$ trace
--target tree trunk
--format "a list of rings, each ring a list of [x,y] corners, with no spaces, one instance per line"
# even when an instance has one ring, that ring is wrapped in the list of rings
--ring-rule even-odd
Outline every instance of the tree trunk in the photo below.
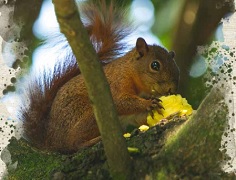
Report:
[[[79,65],[81,72],[84,77],[86,85],[90,100],[91,100],[98,127],[101,135],[104,146],[105,151],[110,169],[110,172],[114,179],[129,179],[131,167],[131,162],[118,118],[113,102],[109,86],[96,53],[89,39],[89,37],[80,19],[75,2],[72,0],[54,0],[55,10],[58,21],[60,25],[61,32],[65,34]]]

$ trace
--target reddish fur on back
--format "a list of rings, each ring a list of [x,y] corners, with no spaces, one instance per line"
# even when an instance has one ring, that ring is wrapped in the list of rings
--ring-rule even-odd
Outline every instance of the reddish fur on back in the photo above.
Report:
[[[47,133],[47,126],[49,118],[50,111],[52,103],[59,89],[67,82],[72,78],[79,74],[80,72],[75,60],[74,61],[73,55],[67,57],[61,65],[57,65],[56,64],[50,78],[44,71],[44,75],[41,77],[35,77],[29,84],[28,89],[28,97],[30,104],[28,110],[23,104],[20,112],[21,116],[21,120],[23,120],[24,131],[24,135],[26,139],[27,139],[35,145],[41,147],[44,145],[45,137]],[[121,41],[131,32],[126,24],[121,23],[126,21],[124,21],[124,12],[118,11],[112,3],[108,6],[103,0],[96,3],[87,3],[83,5],[81,10],[83,15],[86,20],[84,23],[85,27],[88,31],[92,43],[101,61],[111,60],[115,57],[122,54],[122,50],[126,47]]]

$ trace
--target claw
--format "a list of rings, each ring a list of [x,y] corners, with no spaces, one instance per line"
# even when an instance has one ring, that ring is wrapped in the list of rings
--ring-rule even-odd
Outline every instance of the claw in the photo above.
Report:
[[[151,116],[153,117],[154,115],[152,111],[154,109],[161,115],[164,117],[162,112],[161,109],[165,110],[165,109],[161,103],[163,101],[158,98],[152,95],[150,98],[150,99],[152,103],[150,107],[147,107],[147,111],[149,111]]]
[[[152,107],[155,108],[159,105],[156,104],[152,104]]]
[[[158,113],[159,114],[163,116],[164,118],[164,116],[160,109],[156,109]]]
[[[154,115],[153,111],[151,111],[149,112],[152,118],[154,118]]]
[[[152,95],[150,99],[152,100],[156,100],[158,102],[162,102],[162,100]]]
[[[157,99],[152,99],[152,103],[158,103]]]
[[[165,109],[162,104],[158,103],[158,107],[161,109],[165,110]]]

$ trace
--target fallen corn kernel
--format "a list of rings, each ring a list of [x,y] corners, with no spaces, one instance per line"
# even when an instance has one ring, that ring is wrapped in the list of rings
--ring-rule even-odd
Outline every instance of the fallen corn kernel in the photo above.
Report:
[[[126,133],[123,135],[126,139],[127,138],[131,137],[131,134],[130,133]]]
[[[131,153],[139,153],[139,149],[134,147],[128,147],[128,151]]]
[[[149,126],[145,125],[141,125],[139,128],[140,131],[143,132],[148,130],[149,128]]]

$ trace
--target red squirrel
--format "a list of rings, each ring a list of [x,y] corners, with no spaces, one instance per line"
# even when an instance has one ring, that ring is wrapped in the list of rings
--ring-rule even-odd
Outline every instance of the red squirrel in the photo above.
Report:
[[[122,51],[124,44],[121,43],[122,39],[128,35],[129,31],[123,23],[122,25],[123,12],[117,10],[113,4],[108,5],[102,3],[94,4],[89,3],[82,8],[83,13],[87,21],[84,25],[87,31],[101,61],[110,60],[103,68],[108,81],[121,124],[123,128],[130,124],[135,126],[139,126],[146,123],[146,118],[149,112],[155,107],[158,109],[162,108],[158,101],[158,96],[176,93],[179,79],[179,70],[174,60],[175,55],[173,51],[168,51],[163,47],[156,45],[148,45],[143,38],[138,38],[136,42],[136,46],[122,57],[116,58]],[[64,65],[55,67],[52,77],[43,76],[43,84],[37,78],[29,84],[28,93],[30,104],[29,108],[21,108],[24,132],[24,137],[36,147],[43,149],[65,153],[71,153],[76,152],[79,148],[94,145],[99,139],[99,132],[86,89],[83,77],[80,73],[76,63],[68,63],[65,61]]]

